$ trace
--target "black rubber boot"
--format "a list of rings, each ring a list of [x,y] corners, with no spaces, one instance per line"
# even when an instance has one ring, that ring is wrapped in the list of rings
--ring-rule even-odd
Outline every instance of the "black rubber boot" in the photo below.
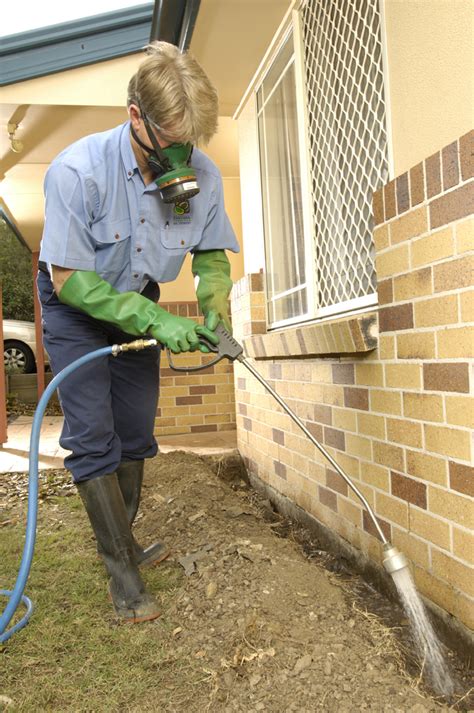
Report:
[[[116,473],[112,473],[77,484],[78,490],[92,526],[104,564],[110,577],[109,589],[117,615],[129,623],[137,623],[157,618],[160,614],[156,601],[146,590],[139,573],[134,553],[133,542],[126,509]]]
[[[117,468],[117,475],[127,511],[130,526],[131,528],[139,508],[143,480],[144,468],[144,460],[123,461]],[[145,549],[141,547],[132,534],[135,555],[137,562],[140,566],[146,566],[160,563],[170,555],[170,551],[163,543],[157,542]]]

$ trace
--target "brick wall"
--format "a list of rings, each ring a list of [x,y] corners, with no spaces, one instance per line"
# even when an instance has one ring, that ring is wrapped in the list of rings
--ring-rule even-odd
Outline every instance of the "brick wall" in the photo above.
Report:
[[[168,367],[166,353],[163,353],[161,373],[159,406],[155,423],[155,436],[175,434],[214,432],[235,429],[235,402],[232,364],[225,360],[202,371],[188,374],[181,374]],[[201,323],[203,318],[198,317],[198,309],[197,302],[160,303],[160,305],[171,313],[190,318]],[[209,361],[212,356],[203,355],[199,352],[172,356],[174,364],[180,367],[196,366]]]
[[[474,481],[471,440],[474,412],[472,396],[473,308],[472,271],[473,256],[472,179],[472,133],[453,143],[388,184],[374,195],[376,264],[379,283],[378,345],[366,353],[340,355],[290,351],[289,358],[255,359],[254,364],[349,475],[375,509],[387,537],[409,557],[419,591],[472,628],[474,624],[474,577],[473,566]],[[377,562],[381,561],[381,547],[371,523],[356,497],[318,451],[241,364],[235,364],[238,446],[251,472],[291,499]],[[243,279],[234,289],[233,310],[235,337],[247,340],[247,353],[259,357],[258,346],[265,341],[263,315],[264,297],[261,274]],[[287,329],[285,343],[298,344]]]

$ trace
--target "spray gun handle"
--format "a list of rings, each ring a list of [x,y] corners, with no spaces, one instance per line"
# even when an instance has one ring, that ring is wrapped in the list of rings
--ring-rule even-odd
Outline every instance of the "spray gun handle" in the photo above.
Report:
[[[176,371],[183,372],[190,372],[202,370],[214,365],[224,358],[228,358],[232,362],[243,353],[243,348],[223,326],[222,324],[219,324],[214,331],[219,338],[218,346],[213,344],[202,335],[199,338],[199,342],[207,347],[209,351],[218,354],[215,358],[205,364],[193,367],[178,367],[173,363],[170,350],[167,347],[167,355],[170,368]]]

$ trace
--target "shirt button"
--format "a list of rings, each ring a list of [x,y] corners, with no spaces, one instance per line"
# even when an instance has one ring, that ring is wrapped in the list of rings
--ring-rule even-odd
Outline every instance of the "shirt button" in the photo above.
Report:
[[[185,245],[185,241],[183,240],[181,240],[181,245]]]
[[[120,234],[116,233],[118,234],[115,234],[114,238],[117,240],[120,238]]]
[[[133,276],[135,279],[138,278],[138,274],[136,273],[134,273]]]
[[[137,250],[137,251],[139,254],[142,250],[142,248],[138,247]]]
[[[140,221],[140,223],[143,223],[141,224],[145,223],[145,219],[143,218],[141,218]]]
[[[132,176],[133,174],[133,172],[132,171],[128,171],[128,176]]]

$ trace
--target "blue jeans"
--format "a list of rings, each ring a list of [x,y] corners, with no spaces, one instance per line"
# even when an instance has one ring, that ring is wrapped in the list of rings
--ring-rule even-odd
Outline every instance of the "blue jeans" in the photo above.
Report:
[[[64,380],[58,390],[60,402],[65,418],[59,445],[73,452],[64,459],[65,467],[70,470],[76,483],[114,472],[120,462],[153,457],[159,449],[153,434],[159,391],[159,374],[160,348],[149,348],[139,352],[126,352],[116,357],[109,355],[95,359],[77,369]],[[55,376],[66,366],[84,354],[108,345],[132,341],[136,337],[125,333],[108,323],[97,320],[78,310],[61,303],[55,293],[49,276],[40,270],[37,280],[38,291],[42,309],[44,344],[49,356],[52,371]],[[156,284],[154,299],[159,297],[159,289]]]

